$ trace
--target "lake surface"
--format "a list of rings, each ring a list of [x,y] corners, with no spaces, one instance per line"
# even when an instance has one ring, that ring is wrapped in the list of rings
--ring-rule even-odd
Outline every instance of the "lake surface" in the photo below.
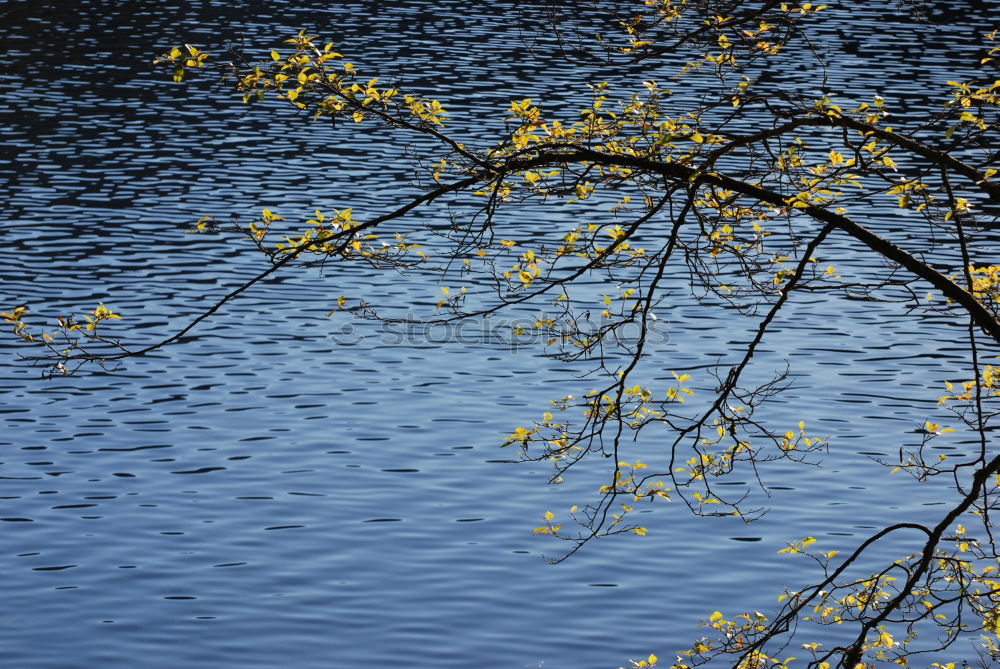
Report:
[[[396,309],[432,304],[440,293],[430,280],[327,269],[285,272],[232,304],[181,343],[112,373],[48,380],[15,359],[24,349],[8,337],[0,341],[0,595],[0,665],[12,667],[344,667],[597,669],[654,652],[668,661],[696,635],[696,622],[716,609],[769,611],[784,584],[794,586],[816,576],[805,561],[775,554],[788,541],[813,534],[824,548],[846,550],[887,521],[938,518],[942,489],[890,476],[869,459],[919,441],[915,428],[936,414],[938,387],[964,360],[959,328],[932,313],[903,316],[900,305],[853,301],[832,295],[792,305],[754,363],[765,374],[789,361],[797,383],[767,411],[773,422],[806,420],[833,444],[820,469],[775,465],[767,471],[773,511],[752,526],[731,518],[692,519],[680,504],[653,506],[643,518],[650,534],[599,540],[559,566],[545,563],[563,547],[532,533],[543,513],[590,500],[596,484],[590,471],[560,487],[546,486],[546,466],[508,462],[515,455],[499,448],[503,435],[537,417],[548,400],[590,388],[575,369],[541,356],[541,348],[431,331],[396,343],[372,325],[322,316],[342,293]],[[266,105],[246,107],[205,76],[179,87],[150,65],[151,57],[185,41],[213,50],[241,40],[264,51],[303,28],[333,40],[365,73],[402,80],[444,102],[459,129],[496,126],[511,98],[536,97],[561,110],[584,100],[579,79],[612,75],[530,55],[522,37],[544,24],[541,8],[527,3],[402,2],[67,2],[10,0],[4,7],[4,209],[0,293],[4,309],[27,302],[39,315],[78,312],[104,300],[134,329],[133,341],[150,341],[179,329],[191,315],[255,273],[260,260],[237,245],[185,232],[202,215],[250,217],[266,206],[293,219],[350,205],[359,219],[394,207],[408,187],[384,133],[355,134],[308,123]],[[847,99],[878,94],[916,114],[931,104],[920,88],[958,78],[977,52],[980,17],[1000,15],[996,1],[954,6],[948,24],[924,34],[893,14],[890,3],[836,10],[817,32],[821,45],[849,44],[828,85]],[[685,369],[707,390],[711,365],[737,352],[746,325],[724,310],[705,310],[679,290],[660,314],[665,329],[645,373],[655,382]],[[904,245],[922,246],[915,230],[890,209],[873,209],[865,221]],[[773,76],[811,95],[816,75],[806,66]],[[830,258],[841,274],[864,272],[869,259],[852,252]],[[943,450],[963,449],[963,436],[935,440]],[[446,211],[427,211],[417,223],[445,220]],[[904,543],[879,555],[891,559],[912,550]]]

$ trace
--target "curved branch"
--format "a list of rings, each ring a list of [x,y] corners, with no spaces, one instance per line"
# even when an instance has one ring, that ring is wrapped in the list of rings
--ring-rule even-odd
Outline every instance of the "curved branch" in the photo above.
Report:
[[[316,243],[316,239],[308,239],[288,249],[286,254],[267,268],[217,300],[213,305],[195,317],[179,331],[168,337],[141,349],[109,355],[81,354],[63,356],[62,360],[98,360],[108,362],[145,355],[179,340],[199,324],[217,312],[225,305],[253,286],[262,281],[298,257],[310,246]],[[434,200],[448,193],[464,189],[480,181],[481,173],[456,182],[442,186],[416,197],[393,211],[339,233],[345,238],[330,254],[336,254],[345,250],[358,231],[375,227],[383,222],[401,217],[416,207]],[[45,360],[50,358],[25,356],[26,360]]]
[[[861,659],[865,639],[868,633],[882,622],[908,598],[920,577],[927,571],[945,531],[964,513],[972,506],[979,497],[989,477],[1000,472],[1000,454],[974,473],[972,485],[959,504],[952,508],[938,524],[931,531],[923,548],[917,567],[904,584],[900,586],[899,593],[883,607],[880,613],[872,618],[863,622],[862,627],[855,641],[850,647],[846,648],[839,665],[845,667],[854,667]]]
[[[922,260],[846,216],[817,205],[808,205],[800,210],[815,220],[830,224],[858,240],[881,256],[904,267],[917,277],[927,281],[944,295],[963,307],[978,326],[1000,344],[1000,321],[969,292]],[[701,179],[705,183],[716,185],[769,204],[781,207],[788,207],[788,198],[772,190],[715,172],[706,172],[674,162],[667,163],[634,156],[604,153],[590,148],[568,145],[568,150],[559,149],[550,155],[545,153],[517,164],[518,169],[550,164],[583,161],[606,165],[617,165],[659,174],[679,180]]]

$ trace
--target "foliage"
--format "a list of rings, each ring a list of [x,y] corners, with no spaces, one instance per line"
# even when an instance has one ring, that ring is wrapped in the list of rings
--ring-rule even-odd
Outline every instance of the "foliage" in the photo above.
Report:
[[[196,230],[221,230],[261,252],[266,268],[176,333],[145,349],[132,349],[106,333],[102,322],[119,317],[102,304],[81,319],[59,317],[54,333],[35,334],[20,306],[2,315],[17,336],[46,350],[30,359],[67,375],[86,363],[110,365],[170,344],[253,285],[299,260],[364,264],[389,271],[436,271],[443,289],[433,322],[451,322],[530,304],[545,304],[559,315],[540,317],[533,326],[555,359],[593,361],[605,381],[581,396],[556,399],[533,425],[516,427],[502,442],[528,460],[549,461],[557,483],[585,459],[611,463],[597,497],[561,518],[548,511],[536,533],[565,539],[566,557],[597,536],[648,531],[629,516],[639,502],[679,501],[696,514],[734,514],[750,521],[760,512],[720,485],[732,471],[758,472],[771,460],[816,464],[832,441],[806,424],[771,426],[759,418],[761,406],[787,386],[787,370],[751,384],[746,370],[785,306],[816,291],[840,291],[861,298],[898,300],[913,311],[931,309],[947,314],[968,345],[968,360],[939,399],[978,447],[963,457],[931,456],[925,446],[954,428],[924,421],[920,446],[883,465],[922,481],[941,476],[953,482],[950,507],[933,526],[903,521],[881,528],[848,553],[818,550],[812,537],[792,542],[781,551],[814,560],[823,575],[815,584],[784,592],[774,613],[712,613],[704,622],[707,631],[671,665],[681,669],[724,659],[736,667],[865,667],[943,658],[956,640],[979,634],[983,663],[1000,661],[1000,578],[991,517],[1000,496],[1000,460],[988,440],[1000,397],[1000,374],[985,360],[1000,341],[1000,272],[977,233],[997,226],[1000,185],[996,170],[999,96],[997,31],[985,35],[981,79],[949,82],[936,115],[888,125],[891,111],[879,95],[845,104],[823,95],[811,99],[765,83],[760,73],[809,54],[809,28],[826,8],[808,3],[649,0],[616,23],[619,33],[591,39],[589,56],[656,72],[681,58],[676,77],[709,92],[699,97],[677,96],[664,84],[649,78],[624,95],[601,81],[589,85],[589,104],[574,118],[553,118],[533,99],[513,100],[503,118],[504,131],[490,143],[453,136],[445,106],[362,73],[331,45],[303,31],[257,61],[238,51],[224,64],[189,44],[159,56],[180,82],[191,70],[215,68],[246,103],[272,99],[316,120],[392,130],[402,145],[420,139],[413,175],[422,192],[393,210],[358,220],[351,209],[315,214],[299,226],[268,210],[246,224],[199,220]],[[725,305],[745,318],[750,337],[735,362],[718,368],[709,397],[701,397],[707,384],[678,369],[667,387],[648,387],[638,380],[657,306],[680,275],[702,303]],[[559,202],[591,210],[590,222],[560,230],[542,229],[528,243],[505,238],[503,212],[531,202]],[[429,250],[389,224],[428,204],[472,195],[479,199],[475,211],[453,220],[439,247]],[[867,210],[888,200],[926,230],[927,247],[909,251],[866,225]],[[833,235],[871,259],[869,275],[847,281],[822,258]],[[868,572],[861,569],[874,545],[901,534],[912,538],[912,553]],[[653,425],[671,435],[649,464],[632,455],[634,444]],[[374,319],[387,319],[372,306],[338,297],[333,307]],[[836,626],[839,643],[826,647],[810,638],[815,626]],[[573,23],[553,9],[552,30],[568,45]],[[605,292],[594,300],[580,285],[590,276],[601,276]],[[488,286],[479,302],[466,288],[473,274]],[[956,259],[954,273],[935,269],[934,258]],[[586,328],[589,311],[602,315],[599,329]],[[628,327],[639,328],[637,340],[622,335]],[[797,661],[787,650],[794,645],[805,653]],[[652,655],[631,665],[655,666]]]

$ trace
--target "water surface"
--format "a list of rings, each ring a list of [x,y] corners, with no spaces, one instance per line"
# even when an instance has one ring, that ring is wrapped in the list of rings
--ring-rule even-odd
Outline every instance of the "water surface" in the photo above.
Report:
[[[542,560],[563,548],[530,533],[543,513],[589,500],[597,480],[587,473],[559,488],[545,487],[546,466],[506,462],[514,456],[497,448],[503,435],[537,417],[548,400],[590,387],[535,347],[428,337],[386,347],[372,326],[322,316],[341,293],[398,309],[437,298],[431,282],[348,271],[285,273],[231,305],[181,344],[129,364],[124,371],[48,381],[15,360],[19,345],[1,341],[3,432],[0,441],[0,572],[5,606],[0,616],[0,658],[10,667],[543,667],[547,669],[612,667],[652,651],[667,659],[693,637],[697,620],[715,610],[768,610],[782,586],[815,576],[805,563],[774,554],[786,541],[813,534],[828,548],[846,549],[888,520],[937,517],[942,491],[888,475],[868,458],[892,454],[935,409],[936,387],[964,359],[959,338],[946,320],[831,295],[794,305],[767,339],[757,362],[761,375],[791,363],[797,387],[770,407],[770,418],[795,424],[803,415],[835,444],[822,469],[771,467],[772,513],[751,527],[729,518],[693,519],[674,504],[644,516],[650,535],[597,542],[558,567]],[[252,215],[265,206],[294,217],[351,205],[361,216],[391,209],[409,188],[385,133],[355,134],[291,118],[270,105],[245,107],[205,76],[179,87],[150,66],[151,56],[183,41],[213,47],[241,41],[267,49],[303,27],[330,38],[364,70],[405,81],[444,100],[460,128],[493,127],[511,98],[535,97],[560,110],[581,102],[579,78],[625,77],[530,55],[522,36],[543,23],[539,8],[524,3],[396,2],[8,2],[1,33],[9,64],[4,72],[5,258],[0,265],[3,304],[27,303],[46,313],[70,313],[106,300],[143,341],[175,331],[193,313],[253,274],[260,261],[239,247],[184,232],[200,216]],[[880,94],[918,113],[932,103],[914,91],[914,80],[941,85],[975,53],[975,11],[931,32],[917,32],[888,8],[869,3],[834,14],[817,35],[824,45],[850,44],[831,71],[830,87],[842,96]],[[678,289],[661,317],[670,327],[645,373],[664,384],[673,368],[701,373],[747,338],[730,312],[700,309]],[[922,244],[890,210],[871,210],[868,222],[903,243]],[[773,75],[791,87],[809,87],[815,73],[807,66]],[[838,271],[862,271],[869,259],[852,254],[837,261]],[[355,347],[336,343],[348,325],[365,338]],[[943,450],[963,448],[958,438],[935,441]],[[434,222],[446,212],[428,210],[417,222]]]

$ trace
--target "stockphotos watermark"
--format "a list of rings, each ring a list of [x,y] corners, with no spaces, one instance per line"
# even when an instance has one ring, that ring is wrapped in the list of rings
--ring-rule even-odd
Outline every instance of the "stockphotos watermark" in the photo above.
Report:
[[[620,322],[605,318],[591,318],[589,313],[578,319],[554,318],[548,319],[544,316],[530,316],[510,318],[476,317],[444,322],[429,322],[407,317],[388,320],[355,319],[344,323],[327,336],[336,347],[369,346],[387,347],[400,346],[429,347],[451,344],[474,345],[508,349],[514,351],[521,348],[551,345],[572,347],[575,343],[604,333],[605,342],[627,347],[636,344],[643,338],[647,345],[666,345],[670,340],[670,322],[650,313],[645,320],[645,328],[639,319]],[[542,327],[538,327],[540,321],[548,323]],[[616,323],[611,333],[607,329]]]

